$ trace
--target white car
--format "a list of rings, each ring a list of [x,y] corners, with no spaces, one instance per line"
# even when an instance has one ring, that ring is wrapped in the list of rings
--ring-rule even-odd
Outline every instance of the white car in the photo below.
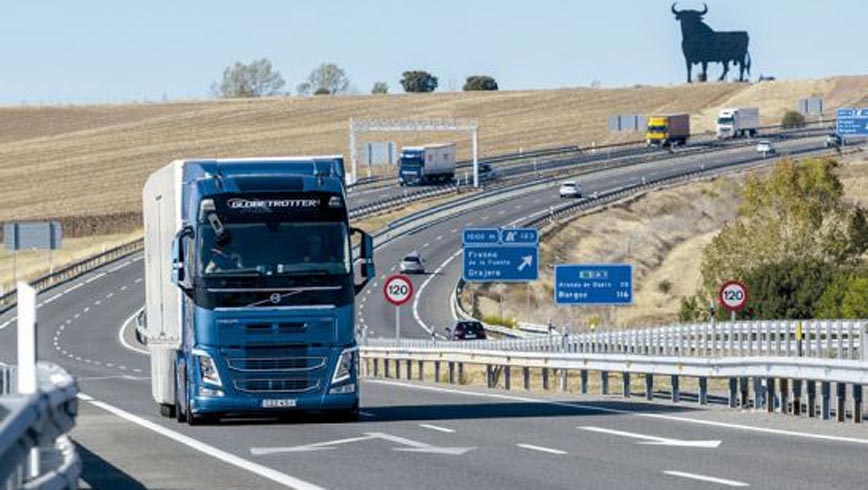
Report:
[[[566,181],[561,184],[559,191],[560,198],[578,198],[582,197],[582,189],[581,185],[574,181]]]
[[[403,257],[399,265],[401,273],[412,273],[425,274],[425,261],[417,252],[413,252]]]
[[[767,140],[763,140],[757,143],[756,152],[766,154],[775,153],[775,149],[771,142]]]

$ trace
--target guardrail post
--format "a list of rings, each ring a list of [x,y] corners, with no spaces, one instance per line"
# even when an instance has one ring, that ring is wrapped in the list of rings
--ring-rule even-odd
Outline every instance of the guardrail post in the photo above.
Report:
[[[458,363],[458,384],[462,384],[463,383],[464,375],[464,364],[462,363]]]
[[[541,368],[541,372],[543,388],[544,392],[549,390],[549,372],[548,368]]]
[[[486,380],[487,388],[490,389],[494,388],[494,376],[493,367],[490,365],[486,365]]]
[[[740,404],[741,408],[747,408],[749,405],[749,378],[745,377],[739,378],[740,398]]]
[[[406,365],[406,377],[407,381],[412,380],[412,361],[408,359],[408,360],[405,361]]]
[[[756,377],[753,378],[754,392],[754,397],[753,408],[756,410],[760,410],[763,406],[763,389],[761,379],[762,378]]]
[[[401,374],[401,370],[400,361],[399,359],[395,359],[395,379],[400,379]]]
[[[794,379],[792,382],[792,390],[793,394],[792,411],[793,415],[797,416],[801,416],[801,404],[802,384],[802,380]]]
[[[736,408],[738,404],[737,396],[738,390],[738,379],[730,377],[728,380],[729,387],[728,404],[730,408]]]
[[[837,387],[837,394],[836,417],[838,422],[844,422],[846,414],[846,383],[836,383]]]
[[[374,377],[378,377],[379,375],[379,359],[374,357],[373,362],[373,373]]]
[[[775,383],[775,378],[769,377],[766,380],[766,387],[765,394],[766,408],[768,413],[771,413],[775,411],[776,391]]]
[[[647,373],[645,376],[645,397],[648,401],[653,399],[653,374]]]
[[[440,383],[441,365],[440,361],[435,361],[434,364],[434,374],[435,383]]]
[[[530,390],[530,368],[528,367],[522,367],[523,385],[525,391]]]
[[[824,381],[821,384],[821,418],[824,420],[829,420],[830,418],[831,386],[830,382]]]
[[[559,371],[559,388],[561,392],[563,392],[567,391],[567,372],[564,368]]]
[[[671,401],[674,403],[678,403],[680,400],[680,377],[677,375],[671,375]]]
[[[790,412],[789,405],[790,398],[789,391],[789,380],[786,378],[781,378],[779,391],[780,395],[780,412],[786,414]]]
[[[816,382],[812,380],[806,380],[807,392],[807,415],[810,419],[816,417]]]
[[[448,365],[448,383],[451,384],[455,384],[455,363],[453,362],[449,362]]]
[[[584,369],[580,371],[580,390],[581,394],[588,394],[588,371]]]
[[[708,388],[707,377],[700,377],[698,381],[699,386],[699,390],[698,403],[701,405],[707,405]]]
[[[600,371],[601,379],[601,395],[609,395],[609,373],[606,371]]]
[[[505,365],[501,368],[503,369],[504,377],[504,386],[505,390],[509,391],[511,388],[511,366],[507,365]]]
[[[424,381],[424,364],[422,360],[418,361],[418,377],[419,381]]]
[[[630,389],[630,373],[625,371],[622,375],[622,391],[623,397],[628,398],[631,396]]]
[[[863,389],[861,384],[854,384],[852,388],[853,394],[853,419],[854,423],[862,423],[863,396]]]

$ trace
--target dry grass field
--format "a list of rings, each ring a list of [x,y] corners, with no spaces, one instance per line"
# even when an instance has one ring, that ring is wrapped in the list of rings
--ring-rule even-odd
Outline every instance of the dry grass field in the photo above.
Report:
[[[601,143],[637,138],[632,134],[612,135],[607,132],[607,117],[614,113],[684,111],[694,114],[694,130],[710,130],[718,107],[737,104],[759,105],[764,125],[778,122],[786,109],[794,108],[797,98],[813,94],[823,95],[830,110],[840,105],[868,105],[868,76],[811,80],[766,82],[759,84],[706,84],[615,89],[573,89],[479,93],[410,94],[375,96],[300,97],[151,104],[45,107],[0,107],[0,179],[5,185],[0,201],[0,221],[71,217],[104,220],[107,214],[139,212],[141,186],[149,173],[174,158],[296,154],[347,154],[348,118],[476,118],[480,124],[480,151],[484,155],[552,145]],[[464,134],[378,134],[374,139],[393,139],[403,144],[416,144],[436,140],[455,139],[466,157],[468,146]]]
[[[694,293],[700,284],[700,269],[702,251],[728,219],[735,217],[739,202],[738,189],[747,173],[739,174],[685,185],[651,193],[616,204],[555,226],[541,247],[541,263],[545,264],[538,281],[531,286],[480,285],[466,290],[465,299],[475,290],[479,292],[478,305],[483,316],[538,323],[551,319],[558,325],[570,324],[577,332],[586,329],[592,321],[601,321],[603,325],[630,326],[656,325],[677,320],[680,297]],[[607,263],[627,262],[634,264],[634,305],[620,308],[598,307],[557,307],[552,303],[552,263]],[[863,154],[844,158],[838,173],[844,185],[846,200],[868,207],[868,159]],[[504,300],[502,316],[499,301],[502,293]]]

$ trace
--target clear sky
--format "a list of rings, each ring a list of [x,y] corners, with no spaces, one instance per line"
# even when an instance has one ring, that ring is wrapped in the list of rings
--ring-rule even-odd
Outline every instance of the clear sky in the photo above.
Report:
[[[678,25],[670,12],[670,0],[589,1],[585,0],[430,0],[426,2],[391,0],[233,0],[4,0],[0,12],[0,104],[51,104],[173,100],[209,97],[209,88],[227,64],[267,57],[283,75],[291,92],[320,62],[333,62],[345,69],[359,93],[368,93],[375,80],[387,81],[391,92],[400,92],[400,73],[408,69],[425,69],[440,78],[440,90],[459,90],[468,74],[494,75],[502,90],[587,86],[596,79],[605,87],[645,84],[663,85],[681,83],[686,79]],[[716,30],[748,30],[754,79],[760,73],[781,78],[801,78],[868,73],[868,0],[708,0],[707,23]],[[680,1],[679,8],[702,8],[702,1]],[[719,64],[709,69],[709,78],[720,73]]]

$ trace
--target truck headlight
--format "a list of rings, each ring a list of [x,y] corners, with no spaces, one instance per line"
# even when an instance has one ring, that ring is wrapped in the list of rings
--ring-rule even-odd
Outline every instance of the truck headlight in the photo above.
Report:
[[[331,381],[332,385],[343,382],[350,378],[354,368],[356,357],[358,350],[357,346],[342,351],[338,360],[336,368]]]
[[[205,383],[217,386],[222,388],[222,382],[220,378],[219,373],[213,360],[209,354],[203,351],[194,349],[192,353],[196,359],[201,379]]]

